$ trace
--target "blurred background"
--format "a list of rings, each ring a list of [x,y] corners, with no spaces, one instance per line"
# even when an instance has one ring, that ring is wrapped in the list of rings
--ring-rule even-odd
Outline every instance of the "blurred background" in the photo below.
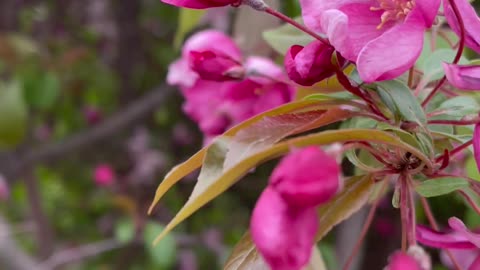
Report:
[[[101,269],[147,269],[170,270],[221,269],[232,248],[248,228],[250,212],[269,175],[274,163],[263,166],[185,222],[156,247],[151,246],[153,240],[187,199],[193,187],[196,175],[189,175],[163,199],[152,216],[147,216],[146,212],[158,184],[169,169],[200,149],[203,139],[194,123],[185,117],[181,109],[182,99],[177,90],[164,83],[169,64],[178,57],[181,43],[192,31],[212,27],[230,32],[247,54],[270,56],[283,62],[262,40],[261,31],[279,26],[278,21],[244,8],[180,13],[178,8],[163,4],[158,0],[0,0],[0,270]],[[398,214],[386,201],[369,235],[363,254],[363,263],[357,263],[357,269],[382,269],[389,253],[399,247],[399,231]],[[348,255],[365,216],[364,210],[334,232],[320,247],[332,270]],[[459,199],[444,201],[431,201],[442,221],[453,215],[471,216],[469,224],[479,223],[471,210],[466,210]],[[297,0],[268,1],[291,17],[300,15]]]

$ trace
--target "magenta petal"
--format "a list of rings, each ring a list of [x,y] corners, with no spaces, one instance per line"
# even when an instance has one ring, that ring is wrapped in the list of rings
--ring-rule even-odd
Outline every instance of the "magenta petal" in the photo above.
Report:
[[[251,219],[250,228],[253,240],[258,250],[265,260],[270,266],[272,270],[299,270],[308,263],[315,241],[315,236],[318,226],[318,220],[317,213],[315,208],[297,209],[290,207],[276,191],[268,186],[261,195],[253,211]]]
[[[230,57],[235,60],[240,62],[242,57],[241,51],[234,41],[228,36],[221,31],[213,30],[206,30],[197,33],[191,36],[185,43],[182,49],[182,56],[187,59],[191,51],[216,51],[224,54]]]
[[[480,171],[480,124],[476,124],[474,129],[473,138],[474,157],[477,165],[478,170]]]
[[[443,66],[448,80],[454,87],[465,90],[480,90],[480,65],[460,65],[450,64],[444,63]]]
[[[397,252],[393,254],[389,260],[389,263],[385,270],[421,270],[421,269],[417,261],[411,256],[406,253],[402,252]]]
[[[361,79],[368,83],[385,80],[393,79],[401,75],[410,69],[414,64],[418,58],[422,50],[423,46],[424,33],[425,27],[419,16],[411,13],[411,16],[407,17],[406,21],[402,24],[398,24],[382,35],[368,43],[361,51],[357,62],[357,66]]]
[[[480,269],[480,253],[473,262],[468,269],[469,270],[476,270]]]
[[[467,239],[478,248],[480,248],[480,234],[477,234],[470,231],[461,220],[455,217],[451,217],[448,221],[450,227],[454,230],[459,233]]]
[[[270,179],[270,183],[281,195],[289,204],[299,207],[311,207],[316,206],[329,200],[335,195],[341,186],[340,177],[340,168],[335,159],[316,146],[312,146],[304,149],[295,150],[291,153],[282,159],[275,169]]]
[[[472,5],[466,0],[454,0],[458,8],[464,23],[466,35],[465,42],[466,46],[470,47],[470,48],[480,54],[480,19]],[[450,4],[450,0],[444,0],[444,12],[448,23],[454,32],[459,36],[461,32],[459,23]]]
[[[183,7],[195,9],[204,9],[213,7],[217,7],[229,5],[236,2],[238,2],[234,0],[162,0],[162,2],[172,5],[180,7]]]
[[[420,12],[423,18],[425,25],[426,28],[430,28],[435,20],[436,15],[437,16],[441,2],[440,0],[417,0],[416,2],[415,0],[416,7]],[[444,0],[447,1],[449,0]]]
[[[416,229],[417,236],[417,240],[422,244],[427,246],[439,248],[444,248],[467,249],[472,249],[476,247],[467,239],[464,236],[454,232],[448,233],[442,233],[431,230],[430,228],[418,225]]]
[[[187,60],[182,58],[170,64],[168,71],[166,82],[170,85],[175,85],[183,87],[192,87],[195,83],[198,78],[198,74],[192,71]]]

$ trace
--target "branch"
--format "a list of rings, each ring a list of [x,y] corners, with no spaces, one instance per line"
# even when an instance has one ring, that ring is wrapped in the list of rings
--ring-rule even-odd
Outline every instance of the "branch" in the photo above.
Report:
[[[96,243],[88,244],[82,246],[61,251],[53,255],[47,260],[40,264],[42,268],[40,269],[55,269],[63,265],[79,261],[88,258],[96,256],[102,253],[107,252],[121,247],[124,245],[113,239],[101,241]]]
[[[20,249],[18,248],[16,243],[11,237],[11,231],[9,226],[4,219],[0,215],[0,261],[3,269],[16,270],[45,270],[49,269],[38,266],[38,263]]]
[[[19,150],[0,154],[0,172],[10,181],[16,180],[23,172],[27,168],[37,163],[52,162],[59,160],[75,152],[85,150],[86,147],[106,140],[117,133],[129,127],[140,119],[149,115],[157,108],[165,104],[168,97],[175,91],[166,85],[162,85],[152,90],[117,113],[96,126],[58,142],[53,142],[42,145],[32,149]]]

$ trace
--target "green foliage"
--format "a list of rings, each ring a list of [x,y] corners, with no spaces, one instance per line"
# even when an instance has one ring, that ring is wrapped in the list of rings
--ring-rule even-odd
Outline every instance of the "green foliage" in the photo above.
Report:
[[[157,245],[153,246],[150,241],[157,235],[164,230],[164,227],[159,224],[153,222],[149,222],[145,227],[145,229],[143,237],[146,249],[151,259],[155,266],[161,269],[166,269],[174,264],[176,260],[176,244],[175,240],[172,235],[166,237]]]
[[[467,188],[469,185],[468,181],[463,178],[453,177],[442,177],[423,181],[414,188],[421,196],[426,197],[432,197],[444,195],[463,188]]]
[[[6,148],[15,146],[23,140],[26,131],[27,117],[27,107],[23,98],[22,85],[17,81],[12,81],[8,82],[0,82],[0,148]]]
[[[290,25],[286,24],[284,25],[272,30],[266,31],[263,33],[263,37],[270,46],[277,52],[282,55],[285,55],[289,48],[293,45],[302,45],[304,46],[313,41],[312,37],[297,29]],[[302,22],[300,18],[295,20],[300,23]]]

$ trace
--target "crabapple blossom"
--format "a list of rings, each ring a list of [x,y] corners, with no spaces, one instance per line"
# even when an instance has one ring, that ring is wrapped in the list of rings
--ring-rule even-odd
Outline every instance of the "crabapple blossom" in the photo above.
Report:
[[[203,9],[215,7],[216,7],[239,4],[241,3],[241,0],[162,0],[162,2],[173,5],[181,7],[183,7],[195,9]]]
[[[334,1],[328,0],[301,0],[302,16],[306,25],[316,31],[326,34],[330,42],[343,57],[357,64],[357,68],[362,81],[369,82],[387,80],[395,78],[402,74],[412,67],[422,51],[425,30],[431,27],[440,5],[440,0],[367,0],[363,1],[353,0]]]
[[[448,80],[454,87],[465,90],[480,90],[480,65],[457,65],[453,64],[443,63],[443,67],[445,71],[446,76]]]
[[[99,164],[94,170],[94,179],[95,183],[99,186],[108,186],[112,184],[115,180],[116,177],[114,172],[111,166],[107,164]]]
[[[476,13],[474,7],[470,4],[468,0],[451,0],[454,1],[461,15],[461,20],[463,21],[463,25],[465,29],[465,45],[480,54],[480,19]],[[453,9],[451,5],[449,0],[443,0],[444,8],[444,13],[448,23],[454,32],[459,36],[461,36],[461,29],[459,21],[456,17]]]
[[[334,52],[334,48],[318,41],[314,41],[304,47],[299,45],[295,45],[290,48],[285,57],[285,68],[290,79],[301,85],[310,86],[335,74],[335,67],[332,63],[332,55]]]
[[[319,224],[317,214],[316,207],[332,198],[340,187],[339,169],[334,158],[329,156],[319,148],[313,146],[299,150],[295,150],[283,159],[272,174],[269,184],[260,197],[253,211],[250,226],[253,240],[263,257],[273,270],[292,270],[301,269],[309,260],[315,241],[315,235]]]
[[[408,254],[404,252],[396,252],[391,257],[390,256],[389,263],[385,269],[386,270],[422,270],[419,265],[415,258]]]

